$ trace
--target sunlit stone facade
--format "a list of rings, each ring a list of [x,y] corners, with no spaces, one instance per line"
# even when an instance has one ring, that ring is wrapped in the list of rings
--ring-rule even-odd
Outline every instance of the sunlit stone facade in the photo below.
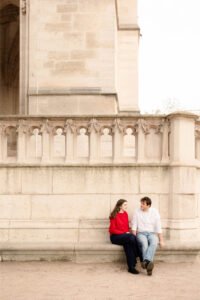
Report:
[[[129,214],[131,218],[142,196],[147,195],[152,198],[154,206],[159,210],[161,215],[166,246],[158,255],[165,259],[185,259],[185,255],[193,259],[198,257],[200,238],[200,122],[197,116],[191,114],[178,112],[167,116],[149,116],[141,115],[138,110],[138,53],[139,31],[137,23],[137,0],[131,0],[19,0],[1,0],[0,5],[0,182],[0,255],[2,260],[17,259],[64,259],[82,261],[106,261],[117,260],[122,256],[121,248],[110,244],[107,228],[109,215],[116,201],[121,197],[129,201]]]

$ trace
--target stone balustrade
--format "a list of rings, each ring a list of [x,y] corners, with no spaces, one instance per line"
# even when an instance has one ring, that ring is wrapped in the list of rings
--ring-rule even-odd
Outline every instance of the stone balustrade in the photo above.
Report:
[[[196,143],[195,148],[195,158],[198,160],[200,160],[200,120],[199,118],[196,122],[195,127],[195,137],[196,141],[195,145]]]
[[[163,117],[154,117],[123,115],[117,117],[113,115],[111,116],[101,116],[89,117],[85,116],[77,117],[33,117],[29,116],[19,117],[0,117],[0,160],[1,164],[14,163],[33,163],[62,164],[85,163],[89,164],[96,163],[155,163],[167,163],[169,159],[168,150],[169,127],[170,128],[168,119]]]

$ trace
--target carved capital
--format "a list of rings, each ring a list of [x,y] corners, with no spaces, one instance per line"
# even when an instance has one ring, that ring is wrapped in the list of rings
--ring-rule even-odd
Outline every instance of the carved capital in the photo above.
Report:
[[[48,133],[48,134],[52,133],[53,129],[49,122],[49,120],[45,120],[41,126],[40,128],[40,132],[43,134],[44,133]]]
[[[124,127],[121,120],[118,118],[116,119],[115,119],[112,125],[112,133],[115,133],[117,130],[119,133],[123,133],[124,129]]]
[[[4,132],[7,137],[10,133],[12,131],[10,130],[16,130],[16,125],[12,126],[14,125],[9,125],[11,126],[5,126]],[[15,131],[15,132],[16,132],[17,131]]]
[[[169,133],[170,131],[170,121],[167,119],[162,119],[160,124],[157,126],[159,127],[157,132],[155,133],[161,133],[163,134],[165,130]]]
[[[17,127],[17,130],[16,130],[18,134],[26,134],[28,129],[27,125],[25,120],[19,120]]]
[[[3,135],[5,132],[6,126],[4,124],[0,123],[0,135]]]
[[[88,127],[88,131],[89,133],[94,132],[99,133],[100,131],[100,125],[96,119],[91,119],[89,122]]]
[[[149,128],[150,130],[149,125],[149,124],[146,120],[142,119],[139,119],[136,125],[136,131],[138,134],[140,130],[141,131],[142,130],[144,134],[149,134]]]
[[[70,131],[71,133],[75,133],[76,131],[76,127],[72,119],[67,119],[69,120],[66,120],[64,128],[64,133],[66,133]]]

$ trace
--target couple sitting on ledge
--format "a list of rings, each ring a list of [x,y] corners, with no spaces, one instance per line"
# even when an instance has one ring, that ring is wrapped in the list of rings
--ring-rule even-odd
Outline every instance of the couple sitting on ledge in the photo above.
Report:
[[[140,201],[140,207],[135,213],[132,220],[132,227],[130,231],[127,211],[127,201],[123,199],[118,200],[113,210],[110,215],[110,225],[109,229],[111,242],[114,244],[123,246],[126,257],[128,268],[128,272],[135,274],[139,274],[139,271],[135,268],[136,264],[136,258],[139,256],[142,268],[147,270],[147,274],[151,276],[154,266],[153,260],[159,240],[160,247],[164,246],[163,241],[162,232],[160,219],[160,215],[156,209],[151,207],[152,203],[150,197],[143,197]]]

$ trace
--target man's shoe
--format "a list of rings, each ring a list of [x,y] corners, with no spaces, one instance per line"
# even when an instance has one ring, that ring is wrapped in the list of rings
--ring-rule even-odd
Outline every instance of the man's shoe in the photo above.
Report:
[[[146,270],[147,268],[147,275],[150,276],[152,275],[152,271],[154,267],[154,264],[151,260],[147,265]]]
[[[139,274],[139,271],[134,268],[130,269],[128,269],[128,272],[132,274],[136,274],[134,275]]]
[[[146,269],[149,262],[150,261],[145,260],[141,263],[141,267],[144,269]]]

